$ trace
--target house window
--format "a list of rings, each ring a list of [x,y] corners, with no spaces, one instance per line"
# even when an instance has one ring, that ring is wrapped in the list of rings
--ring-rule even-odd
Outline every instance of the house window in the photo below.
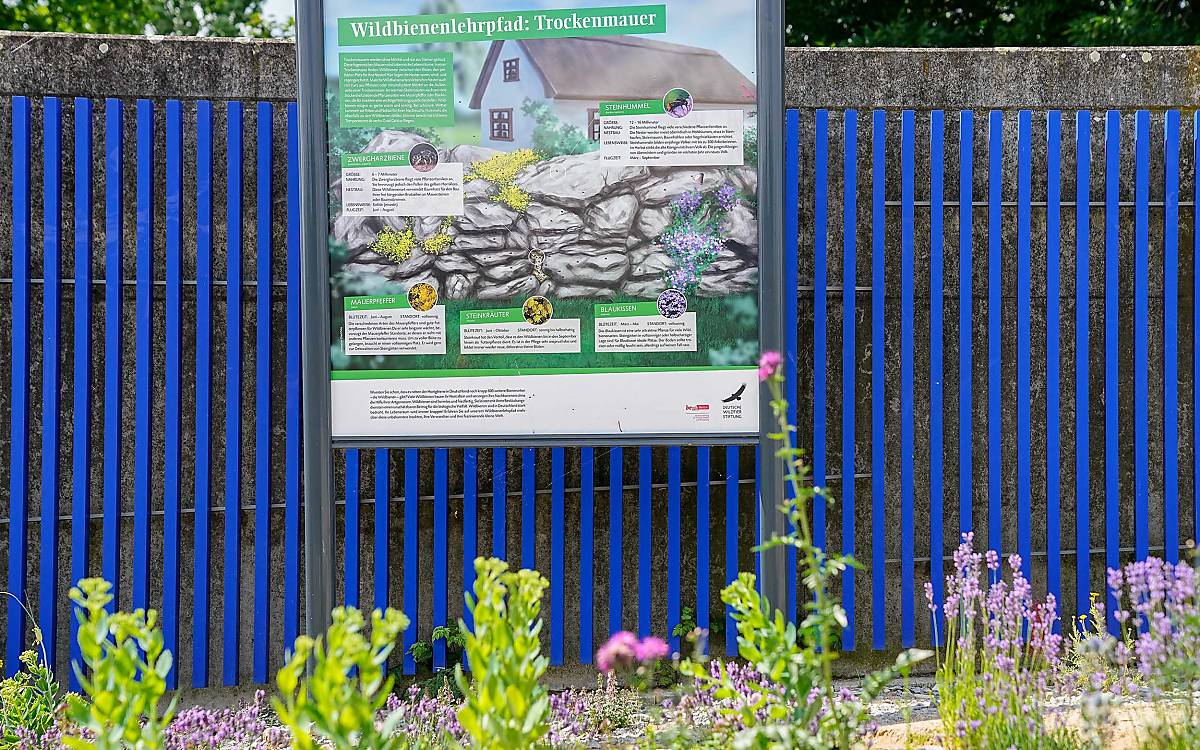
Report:
[[[514,82],[520,80],[520,62],[518,58],[505,60],[503,63],[504,73],[504,82]]]
[[[588,110],[588,129],[589,137],[592,142],[600,142],[600,119],[598,114],[599,110],[594,108]]]
[[[508,108],[506,109],[495,109],[489,110],[490,132],[492,140],[501,141],[514,141],[513,126],[513,109]]]

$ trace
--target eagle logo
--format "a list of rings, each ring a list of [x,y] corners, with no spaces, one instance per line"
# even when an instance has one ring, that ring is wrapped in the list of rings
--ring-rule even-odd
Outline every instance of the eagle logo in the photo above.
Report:
[[[747,384],[743,384],[737,391],[727,398],[723,400],[723,403],[727,403],[740,402],[746,390]]]

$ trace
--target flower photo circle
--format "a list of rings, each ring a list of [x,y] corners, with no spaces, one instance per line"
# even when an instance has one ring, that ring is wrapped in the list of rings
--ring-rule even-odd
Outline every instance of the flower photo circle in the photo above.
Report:
[[[415,285],[408,291],[408,300],[411,308],[419,312],[427,312],[433,309],[436,305],[439,299],[439,295],[435,287],[428,283],[421,282]]]
[[[529,323],[533,325],[543,325],[548,322],[553,318],[554,310],[553,304],[545,297],[541,296],[535,296],[527,299],[523,306],[522,310],[524,319]]]
[[[694,106],[694,100],[690,92],[682,88],[674,88],[665,95],[663,101],[666,113],[672,117],[677,118],[683,118],[690,114]]]
[[[409,163],[412,168],[421,173],[429,172],[436,168],[439,162],[440,158],[437,148],[428,143],[420,143],[410,148],[409,155]]]
[[[667,289],[660,294],[657,299],[657,308],[659,312],[664,318],[673,319],[681,318],[686,312],[688,306],[687,299],[683,292],[676,289]]]

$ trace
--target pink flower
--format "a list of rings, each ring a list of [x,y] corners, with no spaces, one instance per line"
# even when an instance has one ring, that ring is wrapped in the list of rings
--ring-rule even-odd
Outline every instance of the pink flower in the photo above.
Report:
[[[635,654],[638,661],[643,663],[658,660],[666,657],[669,652],[669,648],[666,642],[655,636],[649,636],[638,643],[635,649]]]
[[[602,673],[610,673],[614,671],[627,671],[638,661],[637,650],[640,645],[636,636],[628,631],[622,631],[613,634],[610,638],[598,651],[596,655],[596,666]]]
[[[759,364],[759,373],[760,381],[764,382],[773,377],[783,362],[783,357],[779,352],[773,351],[767,351],[762,354]]]

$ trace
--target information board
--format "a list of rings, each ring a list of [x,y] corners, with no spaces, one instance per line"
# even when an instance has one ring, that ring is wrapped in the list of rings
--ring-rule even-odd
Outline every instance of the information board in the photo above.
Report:
[[[323,0],[319,82],[302,80],[301,108],[321,107],[324,132],[306,130],[304,145],[323,158],[303,176],[326,201],[322,244],[306,243],[303,253],[327,253],[329,386],[331,438],[344,444],[538,438],[589,441],[659,438],[758,440],[760,419],[759,352],[765,262],[760,226],[760,142],[778,128],[759,119],[760,17],[756,0],[668,0],[632,3],[615,0]]]

